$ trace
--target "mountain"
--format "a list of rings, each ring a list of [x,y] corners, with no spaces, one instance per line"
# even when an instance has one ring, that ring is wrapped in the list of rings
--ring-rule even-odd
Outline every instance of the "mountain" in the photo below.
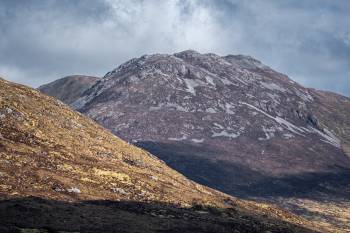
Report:
[[[81,97],[84,91],[88,89],[96,83],[100,79],[97,77],[88,76],[80,75],[71,75],[73,76],[68,76],[61,79],[55,81],[49,84],[41,86],[38,89],[42,92],[50,95],[59,99],[65,103],[71,104],[80,97]]]
[[[314,232],[315,227],[306,220],[267,204],[244,201],[237,199],[193,182],[167,166],[164,162],[147,152],[123,141],[92,121],[55,99],[42,94],[36,90],[0,79],[0,232],[214,232]]]
[[[306,88],[250,56],[236,55],[220,56],[213,54],[201,54],[195,51],[189,50],[170,55],[166,54],[145,55],[131,60],[108,73],[90,88],[78,99],[69,105],[96,121],[120,137],[151,152],[173,168],[197,182],[230,194],[245,198],[271,201],[328,227],[343,230],[350,226],[350,217],[346,213],[350,208],[350,99],[336,94]]]

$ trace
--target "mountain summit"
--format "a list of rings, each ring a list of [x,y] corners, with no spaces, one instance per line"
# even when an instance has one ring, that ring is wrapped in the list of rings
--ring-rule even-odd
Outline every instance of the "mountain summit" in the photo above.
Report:
[[[230,194],[248,198],[266,199],[300,212],[310,207],[305,200],[311,200],[321,205],[323,200],[345,203],[348,209],[350,193],[350,159],[349,155],[350,135],[350,99],[331,93],[305,88],[284,75],[263,64],[250,56],[236,55],[221,56],[214,54],[202,54],[191,50],[170,55],[166,54],[145,55],[131,60],[110,71],[90,88],[86,89],[82,95],[71,103],[72,107],[109,129],[118,136],[151,152],[188,177],[200,183]],[[350,219],[339,218],[334,224],[341,226],[349,224]],[[321,217],[325,225],[329,224],[329,218]],[[342,212],[342,207],[334,211]]]

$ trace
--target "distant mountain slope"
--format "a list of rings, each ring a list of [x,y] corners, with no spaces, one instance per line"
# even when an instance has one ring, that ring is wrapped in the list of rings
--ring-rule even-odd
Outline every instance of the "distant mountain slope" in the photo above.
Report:
[[[0,232],[39,232],[77,231],[86,232],[231,232],[235,230],[241,232],[311,232],[312,225],[303,219],[268,205],[242,201],[195,183],[165,165],[165,163],[148,153],[121,140],[95,123],[56,100],[30,88],[0,79]]]
[[[335,201],[340,218],[337,214],[322,216],[316,213],[310,217],[323,221],[326,226],[330,223],[343,228],[350,224],[350,216],[341,215],[348,210],[350,201],[350,158],[347,154],[350,136],[350,98],[306,88],[249,56],[237,55],[220,56],[213,54],[202,54],[190,50],[171,55],[163,54],[147,55],[130,60],[108,73],[70,106],[74,108],[98,122],[120,137],[146,149],[163,160],[169,165],[197,182],[230,194],[248,198],[264,199],[276,202],[284,206],[285,201],[295,197],[301,199],[292,209],[297,212],[306,207],[301,204],[305,198],[314,201]]]
[[[88,89],[96,83],[100,78],[90,76],[78,75],[71,75],[73,76],[68,76],[45,85],[41,86],[37,89],[44,93],[57,98],[64,102],[69,104],[73,102],[78,99],[82,95],[84,91]]]
[[[343,96],[330,92],[314,90],[311,90],[313,96],[315,100],[315,104],[312,105],[312,110],[316,116],[319,120],[319,124],[323,124],[323,126],[331,129],[341,138],[342,144],[344,150],[350,158],[350,154],[348,149],[350,145],[350,98]]]

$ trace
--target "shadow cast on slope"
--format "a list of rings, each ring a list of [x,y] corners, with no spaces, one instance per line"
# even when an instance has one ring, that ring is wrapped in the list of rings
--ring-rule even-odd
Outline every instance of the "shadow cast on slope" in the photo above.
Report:
[[[210,233],[242,232],[240,233],[269,232],[273,233],[282,232],[286,233],[293,232],[315,232],[311,230],[275,219],[270,218],[268,221],[261,221],[259,218],[248,215],[240,215],[234,210],[226,210],[209,208],[198,206],[188,209],[181,208],[167,204],[157,203],[146,203],[126,201],[95,201],[67,202],[50,200],[34,197],[25,197],[27,198],[9,199],[2,198],[0,202],[0,232],[4,233],[29,232],[43,233],[74,232],[105,232],[132,233],[141,232],[145,233],[152,232],[193,233],[197,232]]]
[[[244,198],[296,197],[307,198],[320,201],[329,200],[345,200],[350,201],[350,169],[335,167],[331,168],[329,172],[302,173],[295,175],[290,175],[282,177],[269,176],[253,170],[248,167],[241,164],[230,161],[217,160],[215,154],[220,154],[221,152],[208,147],[182,143],[178,142],[174,143],[141,142],[136,145],[150,152],[166,162],[171,167],[193,180],[199,183],[232,195]]]

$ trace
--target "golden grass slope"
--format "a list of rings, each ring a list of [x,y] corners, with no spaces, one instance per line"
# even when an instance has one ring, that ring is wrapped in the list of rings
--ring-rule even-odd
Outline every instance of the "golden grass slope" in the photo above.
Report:
[[[178,201],[182,204],[188,204],[200,199],[204,202],[216,202],[213,197],[215,192],[191,182],[181,175],[168,167],[161,161],[148,153],[121,140],[90,120],[81,115],[55,99],[41,94],[35,90],[1,80],[0,86],[1,154],[1,172],[2,182],[1,191],[13,194],[35,195],[45,197],[63,199],[101,199],[110,198],[115,199],[154,200],[169,202],[174,202]],[[73,189],[77,192],[68,191]]]

